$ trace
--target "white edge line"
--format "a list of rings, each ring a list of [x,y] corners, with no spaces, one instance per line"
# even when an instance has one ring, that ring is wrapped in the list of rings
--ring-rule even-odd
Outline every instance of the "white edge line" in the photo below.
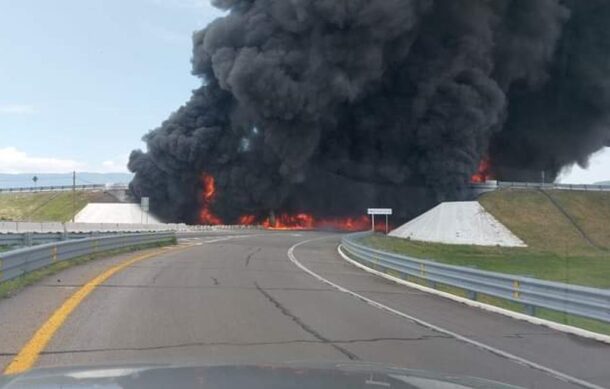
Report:
[[[579,328],[531,316],[477,301],[475,301],[449,293],[404,280],[370,268],[358,262],[353,260],[343,252],[342,245],[338,245],[337,250],[344,259],[353,265],[365,271],[384,278],[399,284],[428,293],[443,297],[466,305],[487,311],[504,315],[515,319],[550,328],[562,332],[610,344],[610,336],[605,335]]]
[[[563,373],[553,369],[488,345],[417,318],[368,298],[332,282],[312,271],[299,262],[294,254],[294,249],[304,244],[317,240],[328,239],[328,237],[322,237],[299,242],[290,247],[287,253],[289,260],[299,268],[320,281],[342,292],[357,298],[379,309],[409,320],[433,330],[447,335],[466,343],[508,359],[516,363],[538,370],[542,371],[554,377],[563,381],[594,389],[605,389],[597,385]],[[345,259],[356,265],[354,261],[344,256]]]

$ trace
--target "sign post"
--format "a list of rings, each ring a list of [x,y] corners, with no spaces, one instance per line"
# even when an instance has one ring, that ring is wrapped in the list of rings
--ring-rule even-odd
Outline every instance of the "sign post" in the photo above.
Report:
[[[375,215],[385,215],[385,232],[387,235],[388,231],[388,216],[393,214],[393,210],[390,208],[368,208],[367,210],[367,214],[371,215],[372,219],[372,231],[375,232]]]

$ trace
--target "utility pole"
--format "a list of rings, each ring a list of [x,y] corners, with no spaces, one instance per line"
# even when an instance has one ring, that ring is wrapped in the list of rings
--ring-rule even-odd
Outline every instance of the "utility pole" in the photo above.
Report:
[[[73,171],[72,195],[72,220],[73,224],[75,222],[76,206],[76,195],[75,191],[76,187],[76,173],[77,172]]]

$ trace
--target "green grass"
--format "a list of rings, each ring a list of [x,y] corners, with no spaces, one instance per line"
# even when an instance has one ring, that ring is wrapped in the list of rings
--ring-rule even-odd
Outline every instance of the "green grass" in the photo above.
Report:
[[[11,221],[17,220],[22,221],[31,221],[35,222],[44,221],[51,221],[64,222],[68,221],[79,211],[90,202],[117,202],[113,197],[103,192],[83,191],[76,191],[74,195],[70,190],[69,192],[49,192],[0,194],[0,220]]]
[[[549,193],[566,211],[576,221],[579,226],[596,245],[606,249],[610,250],[610,209],[610,194],[607,192],[585,192],[563,191],[553,191]]]
[[[473,267],[478,269],[533,277],[548,280],[610,289],[610,250],[601,250],[589,244],[572,224],[543,193],[532,190],[502,190],[483,195],[480,199],[482,205],[514,233],[529,245],[525,248],[514,248],[435,244],[389,237],[379,234],[365,238],[364,243],[376,248],[449,264]],[[604,247],[610,246],[610,192],[576,192],[548,191],[597,245]]]
[[[564,256],[550,252],[524,248],[478,247],[474,246],[446,245],[412,241],[378,235],[365,238],[363,243],[375,248],[408,255],[418,258],[432,260],[453,265],[474,267],[478,269],[526,276],[553,281],[604,288],[610,288],[610,258],[607,253],[594,253],[590,255]]]
[[[149,248],[160,247],[168,245],[176,244],[176,240],[172,239],[163,242],[159,242],[122,249],[112,250],[101,252],[94,255],[84,256],[58,262],[28,273],[11,280],[0,282],[0,298],[6,298],[12,296],[25,287],[35,283],[46,277],[57,273],[65,269],[82,264],[90,261],[96,259]]]
[[[482,195],[479,200],[482,206],[528,245],[531,250],[546,251],[560,255],[591,254],[592,247],[572,224],[543,193],[536,190],[501,190]],[[571,192],[576,196],[580,197],[583,202],[594,209],[599,205],[589,196],[592,192]],[[563,195],[561,191],[545,191],[554,197]],[[603,192],[603,196],[610,206],[610,192]],[[597,228],[608,229],[610,226],[601,226]]]

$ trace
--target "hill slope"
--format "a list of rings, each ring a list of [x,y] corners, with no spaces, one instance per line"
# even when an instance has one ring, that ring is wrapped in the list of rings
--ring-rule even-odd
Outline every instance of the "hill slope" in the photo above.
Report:
[[[26,193],[14,193],[0,194],[0,220],[18,221],[54,221],[63,222],[70,221],[73,215],[79,211],[91,202],[118,202],[113,196],[101,191],[79,191],[75,192],[75,200],[73,208],[73,193],[69,191],[67,192],[48,192]]]
[[[519,190],[508,189],[483,194],[479,200],[483,207],[527,244],[527,248],[488,247],[478,246],[437,244],[376,235],[365,239],[365,243],[375,247],[421,258],[429,258],[441,262],[493,271],[530,276],[550,280],[606,288],[610,288],[610,192],[590,192]]]
[[[535,190],[500,190],[482,195],[479,200],[486,210],[492,214],[513,232],[534,249],[547,251],[559,254],[587,254],[597,249],[610,250],[610,192],[591,192],[548,190],[543,192]]]

